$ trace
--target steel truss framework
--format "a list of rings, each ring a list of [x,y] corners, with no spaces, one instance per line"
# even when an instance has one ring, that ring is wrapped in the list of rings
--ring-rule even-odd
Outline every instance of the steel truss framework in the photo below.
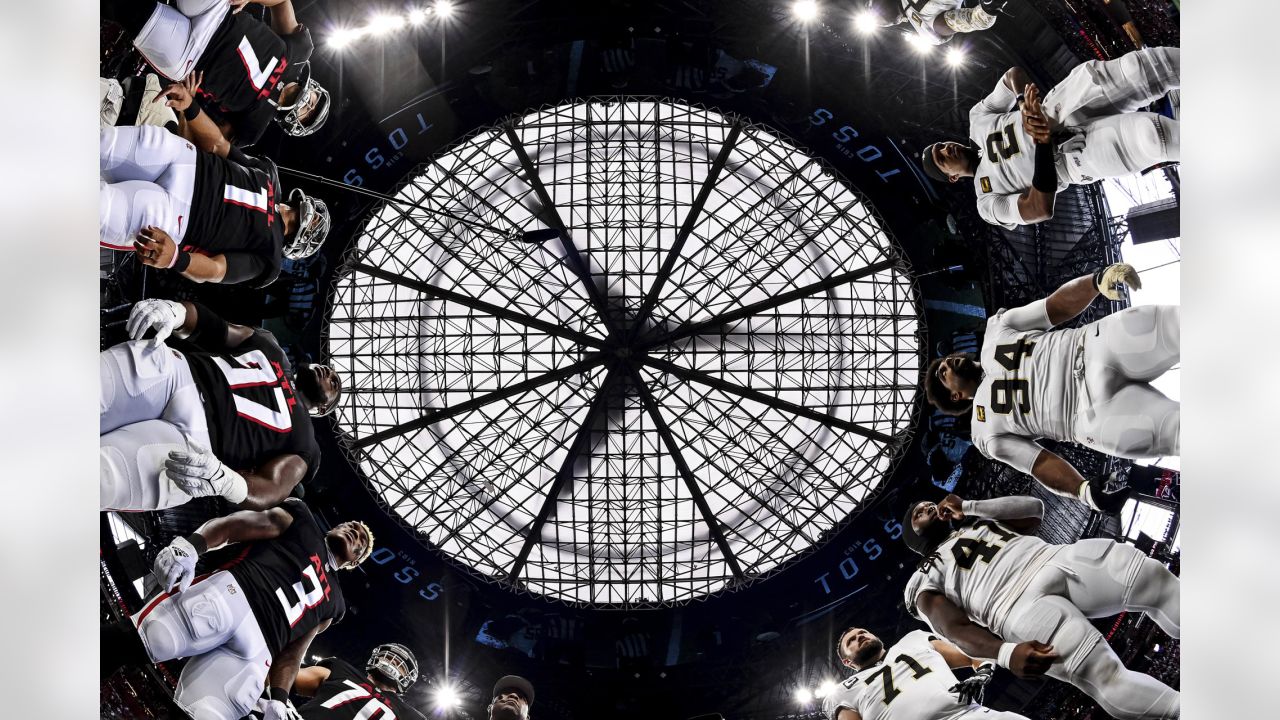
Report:
[[[337,417],[344,446],[382,504],[430,545],[487,579],[564,601],[607,607],[668,606],[740,586],[775,572],[851,519],[888,477],[916,419],[922,323],[912,272],[872,208],[831,169],[763,126],[683,102],[649,98],[596,98],[547,107],[475,132],[411,174],[394,194],[411,206],[387,203],[368,217],[336,280],[327,327],[328,354],[346,389]],[[557,230],[546,242],[527,242],[520,231]]]

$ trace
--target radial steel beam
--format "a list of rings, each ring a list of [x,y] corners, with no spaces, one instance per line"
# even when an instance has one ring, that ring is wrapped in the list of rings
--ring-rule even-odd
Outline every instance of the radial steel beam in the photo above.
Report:
[[[524,568],[533,547],[537,543],[542,529],[556,505],[560,494],[573,475],[575,465],[579,457],[588,449],[596,420],[607,404],[611,391],[625,373],[619,372],[616,366],[611,366],[578,430],[573,442],[570,446],[538,513],[530,527],[519,552],[506,576],[507,581],[515,581]]]
[[[700,218],[705,205],[731,154],[744,127],[742,119],[738,118],[734,122],[711,167],[679,230],[676,238],[656,276],[636,315],[636,322],[633,332],[640,332],[644,324],[644,320],[657,302],[661,291],[669,278],[680,255],[681,250]]]
[[[711,510],[692,470],[682,455],[680,448],[669,426],[662,416],[657,402],[640,373],[633,366],[628,366],[629,372],[646,409],[655,424],[655,428],[665,445],[689,491],[693,500],[710,532],[712,538],[720,550],[735,579],[743,582],[746,577],[737,558],[728,543],[718,519]]]
[[[886,434],[814,409],[799,405],[759,391],[714,377],[705,373],[651,357],[644,357],[643,364],[676,376],[687,381],[697,382],[722,391],[743,397],[781,411],[819,422],[829,427],[852,433],[888,444],[894,442],[894,437]]]
[[[604,340],[506,308],[483,301],[436,285],[388,271],[365,263],[356,263],[351,267],[371,276],[470,308],[479,312],[503,319],[587,346],[600,349],[605,347]]]
[[[592,353],[579,362],[540,375],[491,393],[461,403],[457,405],[432,411],[415,420],[400,424],[358,439],[351,443],[352,448],[363,448],[403,434],[427,427],[433,424],[477,409],[494,402],[518,395],[554,381],[560,381],[598,366],[610,356],[600,353]]]
[[[820,281],[774,296],[753,304],[690,325],[682,326],[653,340],[643,342],[645,349],[651,349],[683,338],[701,334],[708,329],[756,315],[786,304],[874,274],[896,266],[896,260],[887,259],[852,271],[830,277]]]

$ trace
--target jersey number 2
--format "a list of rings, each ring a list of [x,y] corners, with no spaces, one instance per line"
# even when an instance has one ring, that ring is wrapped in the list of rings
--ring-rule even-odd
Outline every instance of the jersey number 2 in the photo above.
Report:
[[[232,358],[234,365],[220,357],[213,357],[214,362],[223,373],[232,392],[238,415],[278,432],[287,432],[291,430],[292,419],[290,409],[273,366],[261,350],[253,350]],[[267,406],[235,393],[235,389],[249,387],[267,387],[272,389],[275,407]]]
[[[886,664],[878,671],[867,677],[868,686],[877,677],[882,678],[884,703],[887,707],[901,692],[893,683],[893,664]],[[911,657],[905,654],[901,654],[894,659],[894,663],[902,663],[908,667],[912,673],[912,679],[918,679],[931,672],[932,669],[921,665]]]
[[[989,134],[986,142],[987,156],[992,162],[998,163],[1013,157],[1021,152],[1015,128],[1015,124],[1011,123],[1002,130],[998,130]]]

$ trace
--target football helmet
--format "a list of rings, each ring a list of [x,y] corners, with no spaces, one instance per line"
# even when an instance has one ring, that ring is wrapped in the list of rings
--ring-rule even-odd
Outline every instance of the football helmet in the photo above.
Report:
[[[320,249],[329,232],[331,220],[327,205],[318,198],[308,196],[300,189],[295,188],[289,195],[289,203],[295,203],[298,214],[298,228],[292,240],[287,243],[283,250],[284,257],[295,260],[304,259],[313,255]]]
[[[398,688],[399,693],[404,693],[417,681],[419,673],[418,664],[414,655],[406,646],[395,643],[381,644],[373,650],[366,664],[366,671],[378,673],[395,684]]]
[[[330,93],[311,77],[310,63],[304,63],[297,82],[302,86],[290,105],[278,105],[276,120],[286,134],[295,137],[303,137],[315,133],[325,122],[329,113],[331,101]],[[306,123],[299,119],[300,112],[309,105],[313,94],[315,98],[315,111]]]

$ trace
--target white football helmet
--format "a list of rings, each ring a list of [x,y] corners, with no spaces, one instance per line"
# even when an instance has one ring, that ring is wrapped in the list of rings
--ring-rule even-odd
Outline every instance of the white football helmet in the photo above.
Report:
[[[375,671],[395,683],[402,695],[418,680],[418,664],[414,655],[406,646],[394,642],[377,646],[372,652],[366,665],[366,671],[371,672]]]
[[[325,122],[329,113],[331,101],[330,93],[311,77],[311,68],[309,63],[304,63],[300,76],[297,81],[302,87],[290,105],[279,105],[276,120],[286,134],[295,137],[303,137],[315,133]],[[299,119],[299,113],[309,105],[313,95],[316,96],[314,113],[306,123]]]

